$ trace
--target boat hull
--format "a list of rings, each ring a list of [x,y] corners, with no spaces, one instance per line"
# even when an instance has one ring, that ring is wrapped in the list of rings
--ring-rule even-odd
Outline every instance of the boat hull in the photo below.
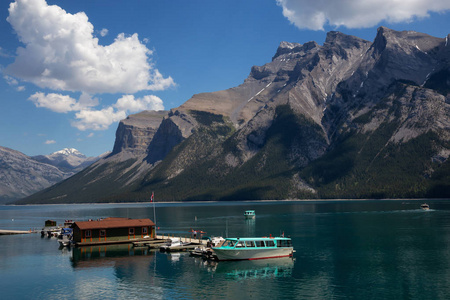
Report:
[[[280,248],[258,249],[221,249],[215,248],[214,252],[219,260],[249,260],[266,259],[273,258],[286,257],[293,256],[293,251],[294,251],[292,247],[284,247]]]

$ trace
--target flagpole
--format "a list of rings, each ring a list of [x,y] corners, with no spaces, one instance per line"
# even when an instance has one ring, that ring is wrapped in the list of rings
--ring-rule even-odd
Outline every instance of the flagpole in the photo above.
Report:
[[[152,191],[151,201],[153,202],[154,219],[155,229],[155,238],[157,238],[156,227],[157,227],[156,224],[156,220],[155,205],[154,192]]]

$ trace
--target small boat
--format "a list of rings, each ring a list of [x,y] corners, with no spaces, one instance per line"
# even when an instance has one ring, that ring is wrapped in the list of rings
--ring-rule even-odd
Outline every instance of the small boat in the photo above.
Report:
[[[421,208],[424,210],[429,210],[429,205],[427,203],[423,203],[422,205],[421,203]]]
[[[220,246],[212,248],[218,260],[249,260],[273,258],[293,256],[294,250],[290,238],[282,237],[251,237],[247,238],[226,238],[223,244]]]
[[[61,247],[67,247],[71,245],[72,243],[72,238],[73,232],[72,228],[62,228],[57,238],[57,240]]]
[[[246,219],[255,219],[255,211],[253,210],[248,210],[246,211],[245,211],[244,215]]]
[[[186,249],[184,248],[190,245],[190,243],[182,242],[180,238],[170,238],[170,240],[159,248],[161,252],[162,251],[168,251],[166,252],[174,251],[178,251]]]
[[[207,257],[213,254],[212,253],[211,247],[216,247],[222,244],[225,240],[223,237],[211,237],[213,238],[207,237],[202,238],[208,240],[207,245],[208,246],[200,245],[191,250],[190,253],[191,256],[196,256]]]

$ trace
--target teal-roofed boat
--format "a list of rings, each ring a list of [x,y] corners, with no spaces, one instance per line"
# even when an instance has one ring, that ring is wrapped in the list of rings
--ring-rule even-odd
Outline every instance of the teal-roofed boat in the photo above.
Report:
[[[282,237],[247,237],[245,238],[226,238],[224,243],[219,247],[213,247],[214,252],[218,260],[251,260],[284,257],[291,257],[295,251],[293,248],[292,243],[290,238]]]
[[[255,211],[253,210],[247,210],[246,212],[245,210],[244,217],[247,219],[255,219]]]

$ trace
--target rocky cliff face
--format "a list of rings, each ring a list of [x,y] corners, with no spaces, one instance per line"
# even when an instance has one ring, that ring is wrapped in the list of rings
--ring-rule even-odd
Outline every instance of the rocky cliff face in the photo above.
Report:
[[[397,32],[381,26],[373,42],[336,32],[329,32],[323,46],[313,42],[302,44],[282,42],[270,63],[253,67],[247,79],[239,86],[222,91],[195,95],[165,117],[148,145],[146,158],[139,165],[135,165],[141,175],[128,178],[127,184],[135,184],[117,198],[131,197],[135,199],[156,189],[166,200],[197,199],[273,199],[316,197],[415,197],[443,195],[449,190],[450,168],[449,156],[450,150],[449,130],[450,55],[449,37],[439,38],[411,31]],[[47,197],[44,192],[39,199]]]
[[[144,111],[139,113],[128,116],[128,117],[120,122],[116,134],[115,143],[111,155],[115,155],[125,151],[135,157],[146,155],[151,141],[163,119],[167,115],[167,111]]]

